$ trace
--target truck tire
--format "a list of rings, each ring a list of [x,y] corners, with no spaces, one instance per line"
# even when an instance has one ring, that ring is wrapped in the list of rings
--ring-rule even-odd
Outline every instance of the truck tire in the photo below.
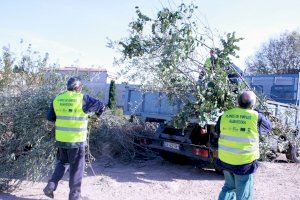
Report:
[[[185,156],[170,152],[164,151],[160,151],[159,154],[163,159],[172,163],[179,164],[187,164],[188,160]]]
[[[288,150],[287,148],[286,158],[290,161],[296,163],[300,163],[300,149],[299,145],[294,144],[290,144]]]

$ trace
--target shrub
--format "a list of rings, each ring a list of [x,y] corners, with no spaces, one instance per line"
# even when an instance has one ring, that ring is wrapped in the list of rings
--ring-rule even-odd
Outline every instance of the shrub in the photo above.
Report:
[[[55,156],[54,144],[53,140],[54,136],[54,127],[52,123],[47,122],[46,117],[46,113],[49,106],[55,95],[59,93],[63,80],[58,76],[46,77],[44,74],[10,73],[11,81],[5,86],[1,88],[0,107],[1,119],[0,117],[1,128],[0,137],[1,135],[0,143],[1,149],[0,160],[1,164],[0,169],[0,190],[12,189],[11,180],[14,179],[13,186],[16,186],[24,179],[35,181],[47,175],[52,169]],[[17,82],[26,83],[22,85],[16,84]]]

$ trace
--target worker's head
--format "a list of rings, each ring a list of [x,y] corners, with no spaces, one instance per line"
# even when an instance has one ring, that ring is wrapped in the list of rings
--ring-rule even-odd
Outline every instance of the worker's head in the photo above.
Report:
[[[67,82],[67,89],[68,91],[72,91],[81,92],[82,88],[82,83],[80,78],[76,77],[71,77]]]
[[[239,96],[238,101],[238,103],[241,108],[249,109],[253,109],[255,105],[256,101],[256,96],[254,92],[250,91],[245,91]]]

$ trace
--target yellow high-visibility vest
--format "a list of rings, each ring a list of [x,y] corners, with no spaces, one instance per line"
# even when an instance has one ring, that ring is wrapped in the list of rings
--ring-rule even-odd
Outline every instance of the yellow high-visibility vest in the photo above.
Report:
[[[225,112],[221,117],[220,128],[220,137],[218,143],[218,155],[220,160],[226,163],[233,165],[241,165],[250,163],[259,158],[259,134],[257,125],[258,121],[258,112],[249,109],[235,108]]]
[[[82,142],[86,141],[87,136],[88,124],[88,115],[84,113],[82,109],[83,101],[83,94],[78,92],[70,91],[66,91],[55,98],[53,102],[54,110],[56,115],[55,130],[55,135],[56,141],[62,142],[73,143]]]

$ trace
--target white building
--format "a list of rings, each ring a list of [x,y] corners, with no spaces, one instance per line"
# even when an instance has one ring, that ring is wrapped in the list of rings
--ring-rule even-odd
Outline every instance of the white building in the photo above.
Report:
[[[59,73],[70,76],[77,76],[81,78],[84,86],[83,91],[100,100],[106,103],[107,105],[108,101],[109,93],[109,88],[110,84],[107,79],[108,78],[108,74],[106,69],[85,68],[75,67],[65,67],[57,70]],[[124,105],[125,93],[125,85],[123,84],[116,84],[116,92],[117,106],[119,107],[123,107]]]
[[[83,91],[91,95],[92,96],[97,98],[102,101],[106,103],[108,102],[108,91],[107,82],[108,74],[106,69],[85,68],[75,67],[65,67],[57,70],[57,72],[58,72],[65,75],[73,76],[77,76],[81,78],[84,86]]]

